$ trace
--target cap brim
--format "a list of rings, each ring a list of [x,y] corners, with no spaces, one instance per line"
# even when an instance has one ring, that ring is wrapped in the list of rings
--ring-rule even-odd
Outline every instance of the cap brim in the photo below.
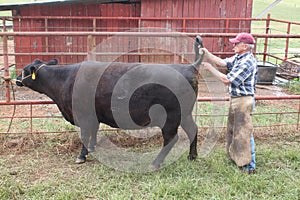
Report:
[[[232,43],[236,43],[241,42],[235,38],[233,38],[228,40]]]

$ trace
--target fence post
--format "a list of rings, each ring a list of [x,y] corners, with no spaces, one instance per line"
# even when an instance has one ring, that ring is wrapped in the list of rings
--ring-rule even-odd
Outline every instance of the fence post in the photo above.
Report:
[[[284,60],[287,60],[288,56],[288,52],[289,42],[289,38],[286,38],[286,41],[285,54]],[[289,21],[287,29],[287,34],[290,34],[291,24]]]
[[[4,76],[6,92],[6,102],[10,102],[10,76],[9,72],[8,55],[8,37],[9,36],[5,35],[3,37],[3,52],[4,70]],[[3,32],[5,32],[7,31],[6,26],[6,20],[7,19],[3,18]]]
[[[223,37],[222,36],[223,46],[223,52],[226,52],[228,48],[228,46],[226,44],[225,39],[227,38]],[[225,33],[228,33],[229,27],[229,19],[226,19],[225,22]]]
[[[299,99],[299,104],[298,113],[297,126],[297,130],[299,130],[299,125],[300,121],[299,123],[300,119],[300,101]]]
[[[268,45],[268,37],[265,38],[264,46],[263,61],[264,62],[266,61],[266,57]],[[266,34],[270,34],[269,33],[270,27],[269,29],[270,23],[270,14],[267,15],[266,26]]]
[[[45,38],[45,50],[48,54],[49,50],[49,38],[47,35]],[[50,31],[48,29],[48,20],[49,19],[45,18],[45,23],[44,21],[45,25],[45,32],[46,32]]]
[[[96,40],[95,42],[95,37],[91,35],[88,35],[87,40],[87,47],[88,57],[88,61],[96,61],[95,51],[96,43],[95,45]]]

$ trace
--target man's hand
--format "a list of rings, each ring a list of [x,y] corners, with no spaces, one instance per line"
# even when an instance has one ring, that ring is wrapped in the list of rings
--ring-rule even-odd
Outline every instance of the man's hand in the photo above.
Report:
[[[200,44],[198,47],[199,49],[199,54],[201,54],[205,53],[207,57],[208,54],[212,54],[205,48],[201,48]]]
[[[216,56],[211,53],[205,48],[199,48],[199,53],[202,52],[200,53],[204,52],[205,53],[204,57],[204,61],[207,62],[212,63],[214,65],[221,66],[219,67],[224,67],[226,66],[226,62],[222,59]]]

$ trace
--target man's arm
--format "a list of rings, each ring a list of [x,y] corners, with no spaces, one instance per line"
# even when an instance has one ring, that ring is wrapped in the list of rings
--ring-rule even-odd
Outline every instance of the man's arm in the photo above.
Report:
[[[226,75],[220,72],[209,63],[205,62],[202,62],[202,66],[203,66],[207,69],[215,76],[221,81],[225,84],[228,85],[230,84],[230,82]],[[224,61],[223,62],[226,64]]]
[[[211,53],[205,48],[200,48],[199,51],[201,50],[205,52],[205,60],[210,63],[214,64],[220,67],[225,67],[227,66],[226,62],[222,59],[216,56]]]

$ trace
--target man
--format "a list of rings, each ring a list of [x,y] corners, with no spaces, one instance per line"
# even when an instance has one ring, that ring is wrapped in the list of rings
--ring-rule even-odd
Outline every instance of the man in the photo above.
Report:
[[[227,127],[226,140],[227,140],[226,151],[232,161],[234,161],[241,170],[250,174],[255,172],[255,160],[254,139],[252,134],[253,128],[251,117],[251,113],[254,107],[255,86],[257,81],[257,64],[251,50],[254,48],[255,40],[251,34],[247,33],[239,33],[236,37],[228,40],[233,44],[233,50],[236,55],[232,57],[224,59],[224,60],[212,54],[206,48],[200,48],[205,52],[206,62],[203,63],[204,67],[210,71],[227,86],[228,84],[228,89],[230,97],[230,104]],[[215,69],[212,65],[222,67],[227,67],[228,71],[229,71],[227,75],[224,74]]]

